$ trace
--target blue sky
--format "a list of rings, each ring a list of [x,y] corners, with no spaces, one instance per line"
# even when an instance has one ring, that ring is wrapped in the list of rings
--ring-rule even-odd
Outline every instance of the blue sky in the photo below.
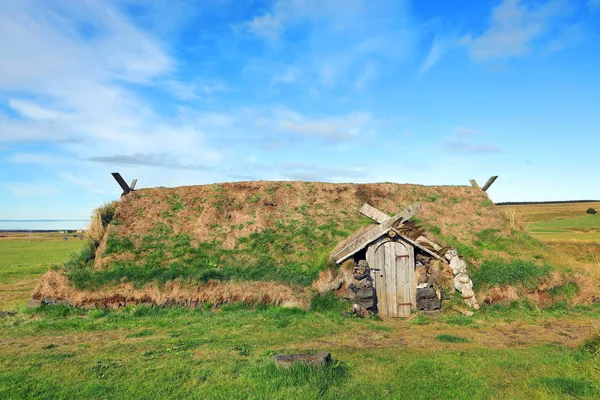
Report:
[[[127,179],[139,178],[138,187],[193,185],[236,180],[301,180],[343,182],[390,182],[430,184],[467,184],[471,177],[482,183],[491,175],[501,175],[489,192],[494,201],[557,200],[599,198],[600,74],[600,0],[498,1],[279,0],[271,1],[205,0],[40,1],[25,0],[0,2],[0,219],[85,219],[97,205],[119,197],[120,190],[109,174],[117,170]]]

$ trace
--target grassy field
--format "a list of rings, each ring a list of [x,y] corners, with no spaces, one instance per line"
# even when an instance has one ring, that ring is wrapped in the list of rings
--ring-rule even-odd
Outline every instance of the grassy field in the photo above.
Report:
[[[534,204],[502,206],[499,208],[508,213],[514,213],[521,224],[536,238],[544,241],[563,242],[567,241],[572,242],[595,242],[600,243],[600,214],[590,215],[585,212],[589,208],[593,208],[600,212],[600,203],[575,203],[553,204]]]
[[[0,310],[8,309],[26,304],[32,291],[42,275],[52,266],[62,262],[70,255],[81,248],[83,241],[70,237],[68,241],[63,240],[64,235],[51,234],[35,235],[29,240],[26,234],[20,235],[10,235],[4,238],[0,238]]]
[[[135,399],[158,398],[237,399],[334,399],[345,398],[368,399],[391,398],[429,399],[434,398],[481,399],[534,398],[538,399],[597,398],[600,394],[598,342],[585,344],[585,340],[595,335],[591,321],[600,318],[600,307],[581,307],[576,309],[530,310],[516,305],[512,308],[495,307],[482,310],[474,320],[450,313],[436,318],[418,315],[409,320],[372,321],[344,317],[335,303],[322,302],[320,309],[308,311],[270,307],[249,308],[242,306],[223,307],[220,311],[133,307],[114,312],[95,310],[84,312],[58,307],[25,312],[0,320],[0,398],[118,398]],[[331,351],[334,362],[326,369],[294,368],[288,371],[276,368],[272,362],[272,355],[284,352],[308,352]]]

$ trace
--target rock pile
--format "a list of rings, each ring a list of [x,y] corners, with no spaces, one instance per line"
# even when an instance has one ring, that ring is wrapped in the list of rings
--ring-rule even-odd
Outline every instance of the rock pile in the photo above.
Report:
[[[431,283],[425,283],[417,285],[417,292],[416,296],[417,302],[417,309],[429,311],[430,310],[437,310],[441,309],[442,303],[442,293],[440,289],[437,284]]]
[[[473,291],[473,283],[468,275],[466,262],[463,258],[459,256],[456,249],[453,249],[446,252],[445,257],[449,261],[454,277],[454,288],[460,292],[466,304],[475,309],[478,310],[480,307]]]

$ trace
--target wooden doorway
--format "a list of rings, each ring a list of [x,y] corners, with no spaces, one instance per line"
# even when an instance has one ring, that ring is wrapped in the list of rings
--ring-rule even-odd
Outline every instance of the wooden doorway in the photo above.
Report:
[[[368,247],[366,257],[372,272],[373,282],[376,290],[378,315],[383,318],[406,317],[410,316],[411,308],[416,305],[416,294],[414,274],[414,248],[408,244],[398,241],[387,241],[383,243],[376,243]]]

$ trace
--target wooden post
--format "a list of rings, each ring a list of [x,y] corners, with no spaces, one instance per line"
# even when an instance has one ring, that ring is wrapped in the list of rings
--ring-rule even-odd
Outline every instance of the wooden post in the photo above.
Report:
[[[469,181],[473,187],[477,189],[481,189],[479,185],[477,183],[475,179],[472,179]]]
[[[488,190],[489,188],[495,181],[498,177],[499,176],[491,176],[486,183],[481,189],[484,192]]]
[[[122,196],[126,195],[132,191],[133,191],[135,186],[137,182],[137,179],[134,179],[131,184],[132,185],[127,185],[127,184],[120,174],[121,173],[115,172],[113,173],[112,174],[113,178],[115,179],[123,191]]]

